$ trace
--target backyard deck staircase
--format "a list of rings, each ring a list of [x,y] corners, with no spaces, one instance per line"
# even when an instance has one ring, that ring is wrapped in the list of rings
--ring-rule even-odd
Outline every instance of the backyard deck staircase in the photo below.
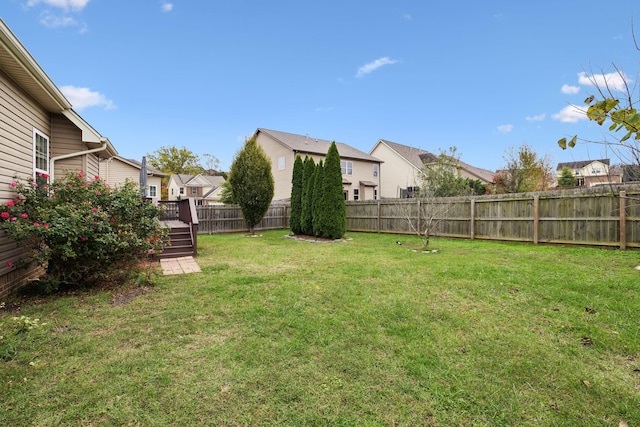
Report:
[[[174,258],[197,255],[197,241],[198,221],[195,206],[193,199],[187,199],[175,202],[160,202],[164,209],[164,213],[160,220],[163,226],[169,228],[169,233],[165,242],[165,246],[162,252],[158,254],[158,258]]]

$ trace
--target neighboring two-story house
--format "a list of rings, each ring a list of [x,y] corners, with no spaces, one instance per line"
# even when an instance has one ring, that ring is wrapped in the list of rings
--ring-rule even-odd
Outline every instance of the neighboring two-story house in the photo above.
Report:
[[[117,187],[121,186],[128,180],[138,183],[140,182],[140,174],[142,167],[142,163],[136,160],[124,158],[120,156],[114,156],[110,158],[100,159],[100,175],[102,179],[110,185]],[[146,196],[151,199],[155,204],[161,197],[161,188],[162,178],[167,176],[166,174],[146,164],[147,174]]]
[[[219,203],[220,195],[222,188],[222,184],[226,179],[222,176],[216,176],[200,174],[195,175],[179,174],[170,175],[168,186],[168,200],[173,201],[188,198],[193,198],[198,206],[217,204]]]
[[[590,160],[571,162],[558,163],[557,168],[557,177],[560,177],[564,168],[568,168],[573,171],[574,176],[577,180],[577,185],[588,188],[597,185],[621,183],[623,174],[621,168],[610,168],[610,159],[599,159],[597,160]]]
[[[0,18],[0,205],[15,197],[11,184],[16,179],[26,179],[40,173],[49,175],[51,179],[62,175],[68,170],[83,170],[89,176],[99,175],[99,159],[115,156],[117,152],[109,140],[101,135],[75,112],[67,99],[4,22]],[[15,268],[15,260],[20,259],[28,248],[18,247],[14,241],[0,231],[0,297],[21,286],[30,278],[39,274],[40,269],[35,266]]]
[[[290,200],[292,185],[293,166],[296,155],[300,155],[304,161],[305,156],[310,156],[317,164],[320,160],[324,161],[332,141],[318,139],[303,135],[298,135],[284,132],[258,128],[254,135],[258,144],[262,147],[271,161],[275,186],[274,193],[274,200]],[[377,158],[343,143],[335,142],[340,156],[343,176],[343,189],[346,200],[374,200],[379,198],[380,179],[380,169],[381,161]]]
[[[369,153],[383,161],[380,172],[381,198],[408,198],[420,186],[423,165],[436,160],[436,156],[428,151],[380,139]],[[494,172],[473,166],[459,160],[456,164],[460,177],[479,181],[486,185],[493,183]]]

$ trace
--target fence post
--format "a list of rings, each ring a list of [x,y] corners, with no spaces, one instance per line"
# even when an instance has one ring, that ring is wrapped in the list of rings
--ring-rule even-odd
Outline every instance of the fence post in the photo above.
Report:
[[[417,229],[420,234],[422,234],[421,221],[421,206],[420,199],[416,199],[417,203],[417,221],[416,219],[417,225]]]
[[[475,239],[475,199],[471,199],[470,212],[470,239],[473,240]]]
[[[534,244],[538,244],[539,240],[539,196],[537,193],[535,196],[534,194],[533,205],[533,242]]]
[[[381,227],[381,203],[379,200],[377,203],[377,233],[380,233]]]
[[[620,202],[619,220],[620,242],[620,250],[626,250],[627,243],[626,238],[626,191],[620,191]]]

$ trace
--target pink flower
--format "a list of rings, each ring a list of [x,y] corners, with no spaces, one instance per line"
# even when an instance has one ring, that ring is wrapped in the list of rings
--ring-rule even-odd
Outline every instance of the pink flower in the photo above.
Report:
[[[83,174],[81,170],[78,174],[78,178],[82,178],[83,176]]]
[[[37,222],[34,222],[33,225],[34,227],[38,227],[41,225]]]
[[[96,191],[95,193],[96,195],[100,195],[102,193],[100,191]]]
[[[98,208],[94,207],[92,209],[93,212],[97,212]]]
[[[6,206],[14,206],[14,202],[12,201],[8,201],[6,204]]]
[[[16,217],[12,217],[11,220],[11,221],[15,221],[18,219]]]
[[[43,228],[47,229],[49,228],[49,224],[48,223],[44,223],[43,226]]]
[[[16,187],[17,185],[17,183],[16,182],[12,182],[10,183],[11,187]]]
[[[13,267],[13,263],[10,261],[6,263],[6,267],[8,268],[12,268]]]
[[[83,242],[85,242],[87,239],[87,237],[83,236],[79,239]]]
[[[0,215],[2,219],[8,219],[10,217],[10,213],[8,212],[2,212]]]
[[[48,179],[49,177],[49,175],[45,173],[45,174],[42,175],[43,178]]]
[[[91,184],[91,182],[87,181],[86,184],[88,186],[92,185]]]
[[[23,219],[27,219],[28,218],[28,214],[24,213],[23,213],[19,216]]]
[[[150,242],[151,241],[150,237],[147,237],[145,238],[146,242]]]
[[[34,182],[33,181],[33,185],[32,183],[33,187],[38,187],[38,183]]]
[[[94,178],[95,180],[99,180],[101,178],[97,175],[95,175]]]

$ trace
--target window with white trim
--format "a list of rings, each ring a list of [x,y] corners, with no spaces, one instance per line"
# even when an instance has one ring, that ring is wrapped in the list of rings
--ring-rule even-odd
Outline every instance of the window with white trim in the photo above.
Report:
[[[353,200],[355,201],[359,200],[359,189],[355,188],[357,189],[353,189]]]
[[[150,185],[148,188],[148,197],[157,197],[157,186],[155,185]]]
[[[180,195],[184,195],[184,187],[180,187],[179,189],[179,193]]]
[[[379,166],[378,164],[374,164],[373,167],[373,175],[374,177],[378,177],[379,170]]]
[[[283,156],[278,158],[278,170],[284,170],[286,165],[285,157]]]
[[[192,187],[191,190],[191,194],[193,195],[197,195],[198,193],[198,188],[196,187]]]
[[[344,175],[352,175],[353,167],[353,165],[351,161],[341,161],[341,167],[343,176]]]
[[[49,174],[49,169],[48,165],[49,161],[49,139],[50,138],[34,128],[33,133],[33,141],[34,163],[34,169],[35,173],[45,174]]]

